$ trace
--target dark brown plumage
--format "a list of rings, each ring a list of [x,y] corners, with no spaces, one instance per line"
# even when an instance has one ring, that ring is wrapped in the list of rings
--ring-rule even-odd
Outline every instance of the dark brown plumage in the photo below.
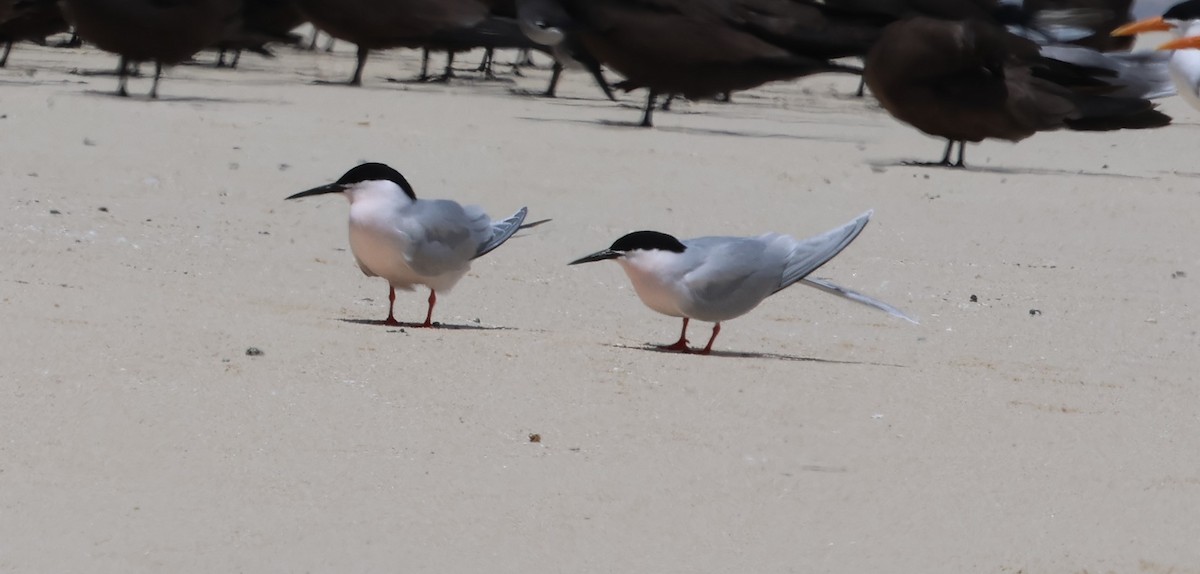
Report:
[[[798,14],[811,13],[793,1],[784,0],[559,0],[571,19],[580,41],[591,55],[626,78],[621,86],[627,89],[646,87],[651,91],[641,125],[649,127],[656,94],[679,94],[692,99],[707,98],[727,92],[752,88],[771,81],[784,80],[821,72],[855,72],[859,70],[829,61],[836,50],[820,40],[818,34],[809,39],[795,32],[810,30],[796,20]],[[843,42],[831,36],[825,38],[830,42]]]
[[[999,27],[975,20],[952,21],[927,18],[913,18],[889,25],[868,56],[864,74],[868,87],[890,114],[926,133],[948,139],[947,151],[939,164],[963,167],[964,143],[993,138],[1017,142],[1041,131],[1058,129],[1101,130],[1166,126],[1171,118],[1154,110],[1153,104],[1142,98],[1104,96],[1099,88],[1085,85],[1087,70],[1041,57],[1036,44],[1014,36]],[[958,162],[950,164],[952,143],[960,142]]]
[[[169,2],[158,0],[61,0],[64,12],[81,37],[103,49],[120,55],[118,95],[127,96],[126,83],[129,62],[154,61],[157,68],[150,96],[156,98],[162,66],[176,64],[225,37],[238,22],[241,0],[177,0]]]
[[[236,68],[241,51],[246,50],[252,51],[271,58],[271,53],[267,48],[267,44],[278,43],[296,44],[301,38],[291,32],[306,21],[294,0],[242,0],[243,4],[240,21],[236,27],[214,47],[221,51],[217,66],[223,66],[225,53],[230,50],[235,52],[230,66]]]
[[[503,22],[492,16],[489,3],[483,0],[298,0],[301,10],[315,26],[335,37],[355,44],[358,48],[358,62],[350,85],[360,85],[367,56],[371,50],[401,47],[454,51],[485,47],[526,47],[530,45],[513,22]]]
[[[4,43],[3,53],[0,57],[0,67],[5,67],[13,44],[19,41],[28,41],[43,42],[47,36],[67,31],[69,27],[65,20],[56,0],[0,0],[0,42]]]

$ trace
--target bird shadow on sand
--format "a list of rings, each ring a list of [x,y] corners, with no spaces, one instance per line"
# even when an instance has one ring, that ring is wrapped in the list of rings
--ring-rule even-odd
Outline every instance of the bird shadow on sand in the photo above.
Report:
[[[906,368],[904,365],[855,361],[845,361],[772,353],[762,353],[727,351],[718,351],[711,351],[709,356],[718,357],[754,359],[764,359],[797,362],[809,362],[825,364],[858,365],[879,366],[901,368]],[[661,346],[648,344],[642,345],[631,345],[611,344],[610,347],[620,349],[655,352],[656,353],[676,355],[692,355],[703,356],[693,352],[688,353],[662,348]]]
[[[213,97],[160,95],[156,98],[152,98],[145,94],[133,93],[127,96],[122,96],[111,90],[88,90],[80,92],[90,97],[102,97],[128,101],[170,103],[201,103],[224,104],[250,104],[254,103],[265,104],[274,104],[281,103],[277,100],[261,99],[246,99]]]
[[[1104,177],[1145,180],[1155,180],[1160,178],[1154,176],[1134,175],[1110,172],[1098,172],[1082,170],[1074,170],[1043,168],[986,166],[969,165],[965,167],[956,167],[935,163],[921,162],[910,160],[891,160],[887,161],[867,161],[868,166],[875,170],[883,170],[889,168],[903,168],[934,169],[968,173],[984,173],[1006,175],[1042,175]]]
[[[494,326],[488,326],[477,324],[450,324],[438,322],[433,322],[433,328],[425,328],[422,323],[402,322],[398,325],[385,325],[384,320],[355,319],[341,318],[337,320],[347,323],[396,328],[425,330],[427,329],[435,331],[440,330],[467,330],[490,331],[513,331],[518,330],[514,327]]]
[[[637,121],[595,120],[517,116],[517,119],[539,122],[569,123],[602,128],[610,128],[635,131],[641,130],[690,135],[708,135],[763,139],[783,139],[845,143],[862,143],[861,139],[775,133],[690,127],[656,126],[647,129],[641,126]]]

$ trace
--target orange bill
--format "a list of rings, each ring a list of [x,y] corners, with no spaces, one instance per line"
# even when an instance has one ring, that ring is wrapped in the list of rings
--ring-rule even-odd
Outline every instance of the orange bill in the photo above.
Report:
[[[1168,50],[1191,49],[1200,49],[1200,36],[1194,36],[1176,39],[1165,43],[1155,48],[1158,50]]]
[[[1117,28],[1111,32],[1111,36],[1117,37],[1124,36],[1129,36],[1141,33],[1157,31],[1168,31],[1173,29],[1173,26],[1165,21],[1161,16],[1157,16],[1133,22]]]

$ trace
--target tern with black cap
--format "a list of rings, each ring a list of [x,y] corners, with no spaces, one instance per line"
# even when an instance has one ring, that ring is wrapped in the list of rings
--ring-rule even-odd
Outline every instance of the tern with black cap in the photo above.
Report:
[[[1158,46],[1157,50],[1173,50],[1167,64],[1178,94],[1193,108],[1200,109],[1200,48],[1200,17],[1200,0],[1186,0],[1170,7],[1160,16],[1149,17],[1118,28],[1111,33],[1115,36],[1129,36],[1148,32],[1165,31],[1169,32],[1174,36],[1173,40]]]
[[[522,226],[528,210],[523,207],[506,219],[493,222],[479,206],[463,206],[454,201],[417,199],[413,188],[398,171],[382,163],[364,163],[350,170],[335,182],[295,194],[286,199],[294,199],[330,193],[343,193],[350,203],[349,224],[350,247],[364,275],[389,280],[389,312],[385,325],[401,325],[394,317],[395,290],[411,290],[420,284],[430,289],[427,315],[421,327],[433,327],[432,314],[438,292],[446,293],[468,272],[471,261],[488,253],[501,245],[520,229],[534,226],[544,221]]]
[[[807,276],[845,249],[863,230],[873,212],[868,211],[847,224],[811,238],[800,240],[779,233],[769,233],[755,237],[703,237],[682,240],[658,231],[637,231],[619,238],[608,248],[573,261],[569,265],[613,259],[623,268],[642,302],[654,311],[683,319],[682,333],[678,341],[661,349],[709,354],[722,322],[747,314],[768,297],[798,282],[886,312],[914,323],[913,319],[894,307],[826,280]],[[690,318],[715,323],[706,347],[698,351],[689,348],[686,333]]]

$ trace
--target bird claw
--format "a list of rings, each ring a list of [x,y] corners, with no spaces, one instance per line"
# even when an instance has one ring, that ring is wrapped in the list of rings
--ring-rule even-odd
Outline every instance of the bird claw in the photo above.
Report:
[[[961,169],[966,167],[965,164],[959,163],[954,163],[947,161],[926,162],[912,161],[903,161],[900,165],[918,167],[935,167],[957,169]]]

